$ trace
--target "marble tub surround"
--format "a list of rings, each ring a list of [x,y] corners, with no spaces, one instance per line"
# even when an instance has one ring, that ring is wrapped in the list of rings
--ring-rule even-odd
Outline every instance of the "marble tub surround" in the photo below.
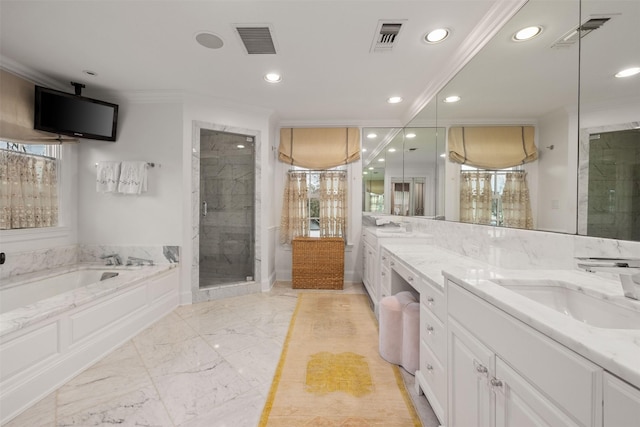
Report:
[[[115,266],[109,268],[114,270],[126,269],[132,273],[124,277],[115,277],[105,281],[99,282],[48,298],[38,302],[0,315],[0,337],[27,327],[41,321],[54,317],[63,312],[87,304],[131,286],[149,277],[175,268],[177,264],[159,264],[161,265],[139,267]],[[38,272],[27,275],[17,277],[9,281],[3,281],[3,286],[14,286],[19,285],[21,281],[29,281],[37,277],[45,277],[62,274],[76,270],[79,265],[59,267],[49,270],[44,274]],[[103,265],[93,264],[79,264],[82,266],[103,268]]]
[[[178,263],[180,260],[180,246],[151,246],[119,245],[79,245],[79,261],[86,263],[100,263],[105,264],[105,262],[101,257],[111,254],[118,254],[124,264],[127,260],[127,258],[131,257],[148,260],[152,260],[154,264]]]
[[[454,281],[466,289],[537,330],[637,387],[640,387],[640,329],[609,329],[590,326],[532,300],[502,286],[492,280],[542,281],[558,281],[572,284],[574,289],[586,294],[613,301],[640,313],[640,303],[624,297],[620,282],[594,274],[576,270],[536,269],[531,270],[499,268],[433,245],[414,245],[395,242],[383,243],[383,247],[399,260],[408,265],[423,279],[444,288],[446,279]]]
[[[0,268],[0,279],[5,279],[38,271],[51,269],[63,266],[73,265],[77,263],[79,258],[78,249],[77,245],[69,245],[39,250],[20,252],[6,252],[6,262]]]

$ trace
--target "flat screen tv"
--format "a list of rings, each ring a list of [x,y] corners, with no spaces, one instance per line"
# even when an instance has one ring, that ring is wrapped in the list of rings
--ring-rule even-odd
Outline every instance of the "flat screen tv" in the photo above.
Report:
[[[73,136],[81,138],[111,141],[116,141],[118,105],[78,95],[63,92],[35,85],[35,106],[34,129],[64,135]]]

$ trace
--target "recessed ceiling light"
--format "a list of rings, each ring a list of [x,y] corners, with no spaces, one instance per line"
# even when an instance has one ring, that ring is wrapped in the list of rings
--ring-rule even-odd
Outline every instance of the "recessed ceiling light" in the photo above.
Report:
[[[445,158],[446,157],[446,153],[444,153],[440,154],[441,159],[442,158]]]
[[[403,98],[398,96],[394,96],[387,99],[387,102],[393,104],[402,102]]]
[[[364,170],[363,175],[367,175],[368,173],[369,172],[365,171]]]
[[[449,96],[444,99],[444,102],[448,103],[452,103],[460,101],[461,97],[456,95],[452,95],[454,96]]]
[[[389,147],[388,152],[394,152],[397,150],[394,148],[390,148]]]
[[[409,133],[405,135],[406,138],[411,139],[416,137],[416,134],[414,133]]]
[[[223,40],[215,34],[208,32],[200,32],[195,35],[196,41],[202,46],[206,48],[213,49],[220,49],[224,44]]]
[[[362,151],[363,152],[367,152],[367,149],[366,148],[362,148],[361,152]]]
[[[386,160],[383,158],[378,159],[379,162],[383,162]]]
[[[531,26],[522,29],[518,31],[513,35],[512,40],[517,41],[522,41],[529,40],[539,35],[542,31],[542,27],[538,26]]]
[[[632,68],[624,69],[614,75],[618,78],[629,77],[640,73],[640,67],[633,67]]]
[[[368,135],[367,133],[367,138],[370,139],[376,138],[377,136],[377,134],[375,133],[369,133]]]
[[[238,143],[237,148],[241,149],[246,147],[245,146],[241,144],[239,144]]]
[[[425,43],[426,42],[432,44],[438,43],[446,39],[450,33],[448,29],[442,28],[441,29],[437,29],[430,32],[424,36]]]
[[[264,76],[265,81],[269,82],[270,83],[276,83],[281,82],[282,78],[280,74],[274,73],[269,73]]]
[[[374,170],[374,167],[370,167],[367,169],[371,170]]]

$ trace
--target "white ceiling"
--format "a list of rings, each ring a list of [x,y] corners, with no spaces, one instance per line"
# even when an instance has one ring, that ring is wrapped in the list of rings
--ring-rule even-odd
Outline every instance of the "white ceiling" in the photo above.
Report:
[[[214,1],[87,0],[83,1],[46,0],[42,1],[0,0],[0,59],[4,68],[20,68],[55,80],[72,92],[69,80],[86,84],[85,94],[112,92],[122,93],[137,92],[161,93],[175,91],[204,95],[273,111],[281,123],[300,123],[401,125],[407,123],[423,99],[426,88],[465,44],[465,38],[497,1],[493,0],[459,0],[367,1],[363,0],[317,1]],[[247,55],[232,24],[269,24],[273,30],[278,53],[274,55]],[[406,19],[392,53],[369,53],[379,19]],[[201,31],[213,32],[223,38],[224,46],[218,50],[207,49],[195,43],[194,36]],[[421,40],[427,31],[440,27],[450,27],[453,35],[443,43],[430,46]],[[277,70],[284,76],[280,84],[265,83],[263,74]],[[393,95],[403,96],[404,102],[395,106],[385,102]],[[97,72],[95,78],[83,74],[83,69]]]

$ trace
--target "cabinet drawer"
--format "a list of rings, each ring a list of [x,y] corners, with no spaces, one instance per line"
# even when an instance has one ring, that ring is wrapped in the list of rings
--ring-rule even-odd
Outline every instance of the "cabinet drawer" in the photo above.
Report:
[[[447,310],[445,296],[443,291],[437,289],[425,280],[422,287],[420,298],[421,302],[426,308],[434,313],[443,324],[446,321],[447,315]]]
[[[382,248],[381,255],[381,262],[382,266],[388,268],[386,269],[390,269],[391,256],[389,252],[387,250],[383,249]]]
[[[447,340],[444,325],[438,318],[423,305],[420,306],[420,336],[422,341],[428,346],[443,365],[445,365],[447,352],[446,351],[446,344]]]
[[[390,287],[391,279],[391,273],[389,269],[383,266],[381,269],[380,284],[380,299],[385,297],[391,295],[391,285]]]
[[[449,314],[458,321],[531,383],[550,397],[553,401],[585,426],[596,426],[602,415],[602,369],[576,353],[572,351],[471,293],[449,281],[447,285]]]
[[[445,370],[438,360],[438,359],[424,343],[421,343],[420,348],[420,372],[432,394],[436,399],[438,401],[436,406],[432,401],[431,403],[434,408],[437,406],[442,408],[446,408],[447,386],[447,376]]]
[[[420,277],[414,272],[404,264],[393,257],[390,261],[390,265],[393,270],[409,284],[412,288],[418,292],[420,292],[422,286]]]

